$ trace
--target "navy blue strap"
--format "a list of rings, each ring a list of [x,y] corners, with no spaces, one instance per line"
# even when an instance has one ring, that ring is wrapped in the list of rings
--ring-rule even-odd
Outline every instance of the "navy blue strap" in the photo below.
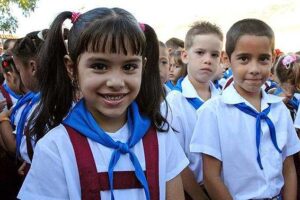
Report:
[[[269,128],[270,132],[270,136],[273,144],[276,150],[280,153],[282,153],[278,146],[276,136],[276,131],[273,123],[269,117],[267,116],[270,111],[271,107],[270,104],[266,109],[259,113],[244,103],[238,103],[240,104],[235,104],[234,106],[243,112],[255,118],[256,118],[256,139],[257,157],[257,161],[261,169],[263,169],[262,162],[261,164],[261,159],[259,150],[261,133],[261,120],[265,120]]]

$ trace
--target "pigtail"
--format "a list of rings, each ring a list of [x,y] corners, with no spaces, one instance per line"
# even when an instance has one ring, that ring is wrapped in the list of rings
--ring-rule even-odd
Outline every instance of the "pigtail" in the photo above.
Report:
[[[142,81],[140,91],[137,97],[137,102],[142,113],[147,115],[152,121],[156,127],[160,131],[168,131],[169,125],[165,118],[160,114],[160,108],[162,97],[165,102],[165,95],[159,74],[159,42],[157,38],[156,34],[152,27],[144,23],[142,26],[146,40],[146,46],[143,55],[147,60],[144,69],[142,76]],[[164,124],[167,124],[167,129],[163,130]]]
[[[72,16],[72,12],[63,12],[56,17],[51,26],[46,38],[45,43],[39,54],[40,59],[37,74],[38,83],[40,88],[41,98],[34,124],[30,131],[30,135],[36,135],[37,141],[46,134],[47,131],[59,124],[69,111],[72,105],[74,93],[73,88],[64,63],[64,56],[67,55],[67,51],[62,32],[62,26],[64,21]]]

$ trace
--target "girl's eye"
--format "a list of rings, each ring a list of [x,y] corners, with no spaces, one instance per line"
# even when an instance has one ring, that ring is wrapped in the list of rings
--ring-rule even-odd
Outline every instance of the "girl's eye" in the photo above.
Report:
[[[138,65],[136,64],[127,64],[123,66],[123,69],[126,71],[134,71],[137,67],[138,69]]]
[[[167,65],[169,63],[166,61],[162,61],[160,62],[164,65]]]
[[[91,69],[92,68],[96,70],[102,70],[103,71],[108,69],[108,66],[104,64],[100,63],[95,63],[91,65]]]

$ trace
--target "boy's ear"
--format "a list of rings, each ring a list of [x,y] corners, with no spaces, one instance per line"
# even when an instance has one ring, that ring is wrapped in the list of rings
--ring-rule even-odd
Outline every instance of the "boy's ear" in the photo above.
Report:
[[[69,55],[65,55],[64,58],[64,63],[68,73],[68,77],[69,76],[71,80],[74,79],[74,64],[72,60]]]
[[[188,54],[187,50],[183,49],[181,52],[181,58],[184,64],[188,64]]]

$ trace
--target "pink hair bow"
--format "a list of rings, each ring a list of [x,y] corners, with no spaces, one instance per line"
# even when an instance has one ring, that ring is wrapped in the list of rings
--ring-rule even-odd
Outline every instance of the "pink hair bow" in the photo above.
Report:
[[[295,62],[297,59],[296,55],[287,55],[283,58],[282,63],[288,70],[289,68],[291,63]]]
[[[71,21],[73,24],[75,23],[81,14],[82,13],[76,12],[72,12]]]
[[[145,24],[141,23],[139,23],[139,25],[142,31],[145,32]]]

